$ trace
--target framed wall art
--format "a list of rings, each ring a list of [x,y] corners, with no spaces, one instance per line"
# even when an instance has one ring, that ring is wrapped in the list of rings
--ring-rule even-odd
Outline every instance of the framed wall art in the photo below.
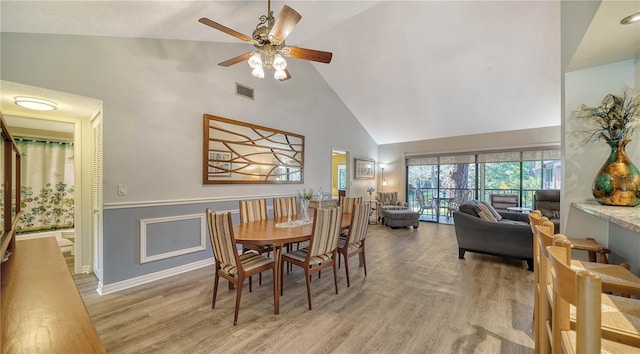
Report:
[[[361,159],[355,158],[354,168],[355,170],[355,179],[375,179],[375,161],[368,159]]]
[[[205,114],[204,119],[203,164],[203,184],[231,184],[236,183],[253,184],[276,183],[303,183],[304,159],[304,136],[293,133],[221,117]]]

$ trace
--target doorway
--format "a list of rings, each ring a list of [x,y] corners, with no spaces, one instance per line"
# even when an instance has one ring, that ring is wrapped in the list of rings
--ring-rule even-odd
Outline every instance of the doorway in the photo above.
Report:
[[[348,170],[349,172],[348,163],[348,153],[342,150],[332,149],[332,198],[337,199],[341,196],[345,196],[348,195],[348,183],[349,179]]]
[[[99,237],[92,226],[94,214],[102,214],[102,203],[91,203],[97,196],[102,194],[102,185],[93,185],[93,163],[96,145],[93,140],[102,139],[101,132],[99,137],[92,133],[92,124],[102,121],[102,100],[58,91],[1,80],[2,90],[0,97],[5,118],[9,117],[17,125],[31,124],[28,128],[39,131],[44,134],[56,129],[51,126],[62,124],[72,127],[71,139],[73,140],[74,161],[73,172],[75,181],[74,216],[74,228],[75,232],[73,236],[74,269],[73,273],[88,273],[93,272],[101,279],[93,264],[93,249],[99,247]],[[26,96],[43,98],[57,103],[57,109],[49,111],[35,111],[20,107],[14,104],[14,97],[18,96]],[[63,238],[72,238],[67,233]],[[11,123],[7,122],[11,128]]]

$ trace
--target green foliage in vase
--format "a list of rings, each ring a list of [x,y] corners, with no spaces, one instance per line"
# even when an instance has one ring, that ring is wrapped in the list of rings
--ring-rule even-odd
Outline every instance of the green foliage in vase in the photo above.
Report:
[[[612,141],[629,140],[636,127],[637,121],[640,116],[640,95],[633,96],[628,89],[625,89],[623,96],[618,96],[611,94],[606,95],[600,106],[594,107],[589,107],[584,104],[580,106],[580,110],[578,117],[589,121],[598,128],[589,131],[590,135],[586,142],[604,140],[607,142]]]

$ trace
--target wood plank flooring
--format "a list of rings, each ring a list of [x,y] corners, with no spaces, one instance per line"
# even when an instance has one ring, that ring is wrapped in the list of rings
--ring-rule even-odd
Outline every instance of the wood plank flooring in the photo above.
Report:
[[[351,287],[347,289],[344,268],[339,269],[339,295],[334,294],[332,272],[323,272],[321,278],[314,277],[311,284],[313,311],[308,311],[304,274],[298,267],[284,277],[284,295],[281,299],[279,315],[273,315],[272,275],[264,272],[262,286],[258,286],[255,278],[252,294],[245,283],[237,326],[233,326],[235,290],[229,291],[226,282],[221,280],[216,309],[211,309],[213,266],[205,268],[105,296],[98,296],[96,292],[97,282],[92,275],[77,275],[76,282],[99,334],[108,353],[473,353],[532,353],[533,273],[528,271],[524,262],[470,253],[466,253],[466,260],[459,260],[453,226],[422,222],[417,230],[387,228],[380,225],[370,225],[367,239],[368,276],[358,266],[358,257],[352,257],[350,267]]]

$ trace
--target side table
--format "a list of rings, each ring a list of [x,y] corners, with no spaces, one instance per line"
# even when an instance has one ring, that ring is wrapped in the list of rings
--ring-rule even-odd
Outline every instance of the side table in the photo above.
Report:
[[[507,210],[510,212],[523,213],[530,213],[531,211],[531,209],[526,207],[507,207]]]

